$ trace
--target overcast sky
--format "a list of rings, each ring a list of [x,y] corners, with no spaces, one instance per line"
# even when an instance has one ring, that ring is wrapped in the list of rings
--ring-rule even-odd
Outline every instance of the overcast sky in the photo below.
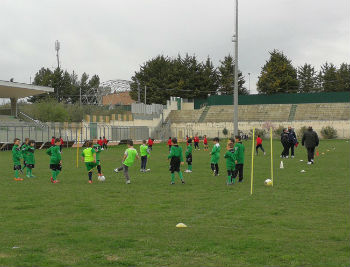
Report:
[[[84,72],[99,75],[102,81],[113,79],[130,79],[136,70],[147,60],[160,54],[172,56],[188,53],[197,55],[200,60],[204,60],[209,55],[217,66],[224,56],[233,53],[232,36],[234,32],[234,0],[56,0],[1,0],[0,11],[0,80],[8,80],[13,77],[17,82],[28,82],[41,67],[55,68],[56,64],[54,45],[55,40],[59,40],[61,44],[60,56],[63,69],[74,70],[80,75]],[[246,78],[248,87],[248,73],[251,73],[251,92],[255,94],[257,78],[263,65],[268,58],[268,51],[275,49],[283,51],[292,61],[295,66],[308,62],[318,67],[326,61],[339,65],[343,62],[349,62],[350,46],[349,32],[350,0],[239,0],[239,67]]]

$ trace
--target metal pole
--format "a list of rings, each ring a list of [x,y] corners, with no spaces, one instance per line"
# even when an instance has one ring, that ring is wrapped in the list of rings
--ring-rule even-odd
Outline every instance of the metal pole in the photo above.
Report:
[[[82,98],[81,100],[82,96],[81,93],[81,87],[79,88],[80,90],[80,107],[82,103]]]
[[[138,103],[140,103],[140,85],[138,81]]]
[[[236,13],[235,32],[235,56],[234,83],[234,129],[234,135],[238,135],[238,0],[236,0]]]
[[[248,76],[249,80],[248,81],[249,91],[250,93],[250,74],[252,73],[248,73]]]
[[[147,87],[145,85],[145,90],[144,101],[145,106],[146,104],[146,99]]]

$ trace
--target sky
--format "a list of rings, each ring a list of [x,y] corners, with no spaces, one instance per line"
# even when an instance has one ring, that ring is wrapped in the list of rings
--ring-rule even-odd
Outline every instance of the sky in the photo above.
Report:
[[[45,0],[1,0],[0,17],[0,80],[8,80],[13,77],[15,81],[28,83],[41,67],[55,68],[57,64],[54,46],[55,40],[59,40],[61,44],[60,57],[62,69],[73,70],[80,75],[85,72],[91,75],[96,74],[104,81],[115,79],[129,80],[142,64],[148,60],[161,54],[173,57],[186,54],[195,55],[203,62],[210,55],[216,67],[225,56],[234,52],[232,40],[235,24],[235,0],[229,0]],[[259,74],[269,55],[269,51],[276,49],[283,51],[296,67],[308,62],[318,68],[327,61],[338,65],[344,62],[350,63],[350,0],[239,0],[239,67],[246,79],[246,86],[252,93],[256,93],[256,84]]]

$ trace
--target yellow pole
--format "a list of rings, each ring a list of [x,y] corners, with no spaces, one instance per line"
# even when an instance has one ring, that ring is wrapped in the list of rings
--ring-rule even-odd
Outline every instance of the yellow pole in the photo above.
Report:
[[[254,167],[254,152],[255,136],[255,128],[253,128],[252,146],[252,158],[251,173],[251,191],[250,193],[252,196],[253,192],[253,183]]]
[[[273,185],[274,180],[273,167],[273,137],[272,126],[270,129],[270,142],[271,158],[271,173],[272,187]]]
[[[79,142],[80,130],[79,128],[77,139],[77,146],[76,161],[76,166],[78,169],[79,163]]]

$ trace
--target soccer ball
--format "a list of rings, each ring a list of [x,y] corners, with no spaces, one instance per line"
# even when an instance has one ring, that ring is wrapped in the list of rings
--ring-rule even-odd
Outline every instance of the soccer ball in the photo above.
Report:
[[[272,180],[270,179],[266,179],[264,182],[265,185],[268,186],[272,186]]]
[[[105,176],[99,176],[98,179],[98,181],[103,182],[105,181]]]

